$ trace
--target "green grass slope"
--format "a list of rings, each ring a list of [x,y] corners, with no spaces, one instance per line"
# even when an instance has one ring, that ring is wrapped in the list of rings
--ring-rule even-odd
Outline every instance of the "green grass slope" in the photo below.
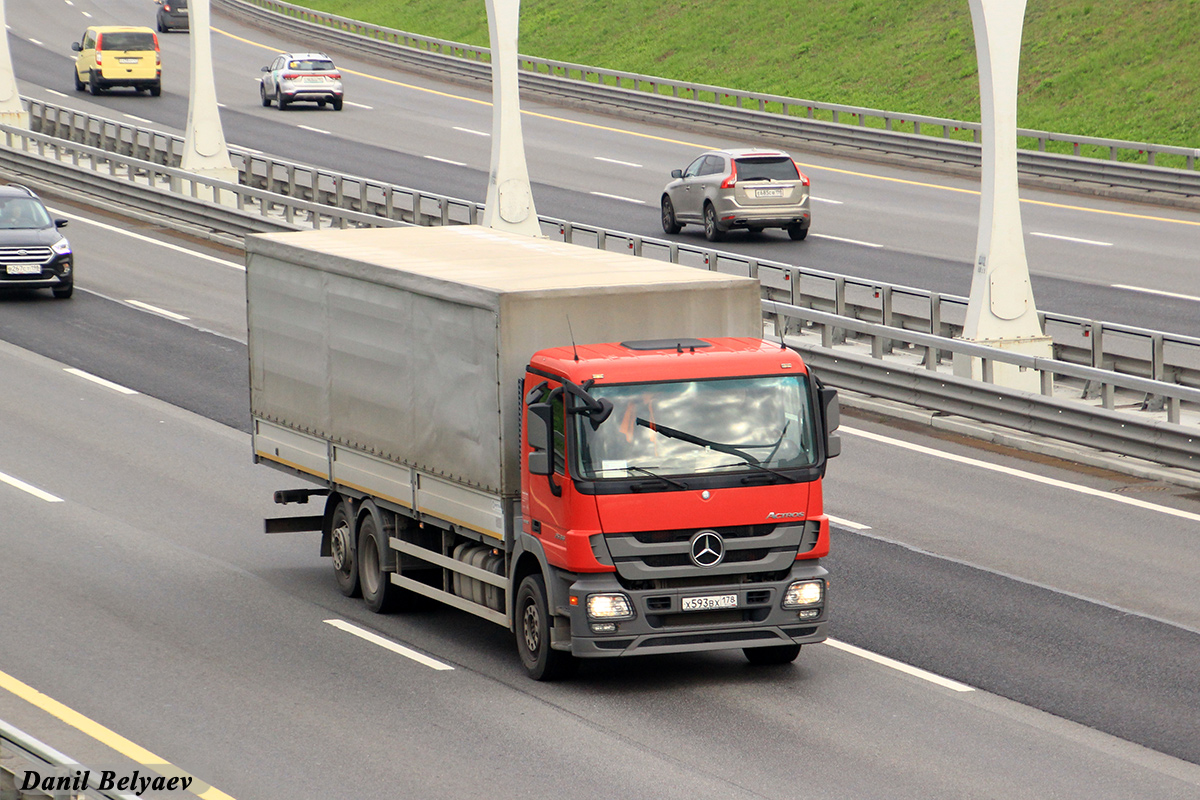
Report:
[[[739,4],[700,0],[523,0],[519,50],[538,57],[813,100],[973,121],[979,120],[978,81],[968,0],[829,0],[802,4],[787,0]],[[1021,62],[1017,124],[1024,128],[1192,147],[1200,143],[1200,0],[1126,0],[1112,4],[1082,0],[1027,0]],[[292,0],[309,7],[423,35],[486,46],[488,35],[485,0]]]

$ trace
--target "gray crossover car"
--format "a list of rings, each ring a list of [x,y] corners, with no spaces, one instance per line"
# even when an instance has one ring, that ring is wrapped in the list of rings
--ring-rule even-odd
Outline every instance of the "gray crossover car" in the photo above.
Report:
[[[293,102],[314,102],[323,109],[328,102],[335,111],[343,108],[343,86],[341,74],[329,57],[322,53],[285,53],[277,56],[271,64],[260,69],[264,73],[260,81],[260,97],[263,106],[270,106],[273,100],[280,110],[284,110]]]
[[[758,232],[768,227],[785,229],[793,240],[802,240],[807,236],[810,225],[810,181],[786,152],[744,148],[711,151],[698,156],[685,170],[672,170],[673,180],[666,185],[661,200],[661,220],[664,231],[669,234],[678,233],[686,223],[703,224],[706,239],[719,242],[729,230],[737,228]]]
[[[69,298],[73,291],[73,252],[67,239],[58,230],[67,225],[67,219],[53,219],[35,193],[19,184],[0,185],[0,289],[27,289],[50,288],[57,299]]]

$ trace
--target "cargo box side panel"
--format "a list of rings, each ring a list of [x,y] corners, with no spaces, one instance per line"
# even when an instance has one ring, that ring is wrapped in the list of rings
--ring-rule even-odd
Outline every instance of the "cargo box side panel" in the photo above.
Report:
[[[500,491],[500,437],[498,404],[497,317],[494,311],[333,274],[328,276],[330,392],[335,441],[395,462],[408,464],[446,478],[493,492]]]
[[[296,430],[327,437],[331,424],[327,387],[328,364],[324,321],[326,317],[326,296],[324,275],[318,271],[286,263],[267,256],[257,255],[248,259],[247,282],[248,348],[250,364],[251,408],[253,415]]]
[[[518,385],[533,352],[572,343],[585,344],[679,337],[761,337],[763,329],[759,283],[743,278],[731,278],[727,281],[663,283],[635,286],[597,287],[585,293],[556,292],[550,295],[534,292],[503,295],[501,302],[501,403],[505,449],[505,490],[519,491],[519,448],[518,425],[522,408]]]

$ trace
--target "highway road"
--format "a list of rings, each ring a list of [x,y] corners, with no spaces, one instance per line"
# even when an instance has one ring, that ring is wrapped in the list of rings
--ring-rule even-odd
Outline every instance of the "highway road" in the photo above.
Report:
[[[218,91],[228,141],[296,160],[482,202],[490,154],[490,91],[441,83],[339,55],[347,89],[347,104],[343,112],[300,106],[286,112],[260,106],[257,85],[259,70],[280,49],[304,49],[308,46],[217,16],[213,37]],[[763,258],[960,295],[967,294],[978,219],[978,182],[794,151],[813,178],[815,219],[811,239],[794,244],[781,232],[731,236],[721,247]],[[1200,241],[1200,213],[1041,191],[1022,191],[1027,248],[1038,308],[1200,336],[1200,277],[1192,266]],[[531,98],[524,101],[525,139],[537,207],[541,214],[652,236],[662,236],[656,207],[670,169],[684,166],[705,147],[753,144],[713,134],[696,134],[553,107]],[[11,44],[23,94],[122,120],[179,132],[186,121],[189,50],[186,35],[163,34],[164,92],[160,99],[115,92],[97,99],[72,90],[70,45],[88,23],[150,24],[153,7],[144,0],[111,0],[102,5],[86,0],[51,0],[10,9]],[[675,237],[682,242],[704,243],[694,225]]]
[[[38,295],[0,297],[0,406],[4,411],[0,499],[0,716],[90,763],[120,763],[140,746],[235,797],[428,795],[742,797],[1190,797],[1200,790],[1199,601],[1196,597],[1198,497],[1176,487],[970,445],[864,417],[846,419],[846,452],[831,468],[825,499],[836,520],[833,556],[836,645],[810,646],[792,668],[755,671],[736,653],[588,664],[572,684],[539,685],[524,678],[508,632],[449,609],[378,618],[336,592],[312,536],[263,537],[259,519],[277,513],[269,494],[292,483],[250,463],[240,255],[141,225],[104,217],[55,198],[79,256],[80,290],[69,303]],[[610,167],[590,161],[549,124],[539,147],[569,150],[580,166],[535,175],[539,211],[571,218],[542,202],[543,190],[592,213],[649,214],[647,233],[658,223],[654,210],[584,194],[575,184],[612,179]],[[880,181],[884,171],[857,165],[844,182],[872,190],[906,185],[944,214],[947,230],[974,222],[942,180]],[[1169,274],[1174,232],[1192,228],[1141,208],[1143,218],[1114,217],[1157,251],[1146,279],[1186,289]],[[370,155],[396,149],[403,169],[441,181],[445,165],[419,155],[446,145],[399,135],[363,148]],[[324,139],[285,127],[318,114],[239,108],[268,141]],[[822,238],[797,245],[767,236],[754,246],[840,257],[880,250]],[[947,242],[933,236],[899,254],[933,276]],[[105,725],[110,734],[89,735],[46,709],[55,707],[22,685]],[[468,185],[486,169],[486,137],[469,134],[482,155],[445,179]],[[1077,279],[1074,264],[1060,282],[1085,296],[1138,297]],[[183,104],[169,82],[162,99],[105,96],[103,104]],[[353,625],[431,660],[421,661],[355,636]],[[1094,213],[1026,204],[1066,223]],[[351,124],[326,154],[341,159],[354,137]],[[663,165],[689,146],[660,141]],[[440,112],[428,111],[424,126],[446,125]],[[409,101],[433,102],[427,91],[412,90]],[[162,38],[186,56],[186,39]],[[52,4],[9,11],[13,19]]]
[[[1011,797],[1185,797],[1200,789],[1200,705],[1195,694],[1200,606],[1191,587],[1200,565],[1194,544],[1200,501],[1182,489],[933,438],[861,416],[845,420],[846,453],[832,465],[825,495],[835,523],[832,557],[836,644],[808,647],[794,667],[755,671],[736,652],[590,664],[568,685],[536,685],[523,675],[508,632],[448,608],[380,618],[337,593],[313,535],[264,537],[259,519],[278,513],[270,494],[295,482],[250,462],[240,264],[231,253],[54,203],[89,266],[89,285],[66,303],[41,294],[0,297],[0,407],[5,409],[4,438],[0,485],[0,642],[0,683],[0,717],[93,764],[120,764],[135,744],[236,798],[337,793],[341,796],[590,795],[739,797],[993,797],[998,785]],[[105,726],[112,735],[88,736],[26,698],[29,688]],[[363,631],[432,661],[420,662],[354,635]]]

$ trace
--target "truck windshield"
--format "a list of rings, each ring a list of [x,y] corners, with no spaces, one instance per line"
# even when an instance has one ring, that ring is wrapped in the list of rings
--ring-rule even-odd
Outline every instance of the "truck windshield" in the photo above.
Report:
[[[811,466],[817,457],[807,379],[803,374],[645,384],[593,386],[588,392],[597,399],[605,398],[613,403],[613,412],[595,429],[586,415],[574,414],[577,476],[583,479],[627,479],[651,472],[658,476],[786,469]]]

